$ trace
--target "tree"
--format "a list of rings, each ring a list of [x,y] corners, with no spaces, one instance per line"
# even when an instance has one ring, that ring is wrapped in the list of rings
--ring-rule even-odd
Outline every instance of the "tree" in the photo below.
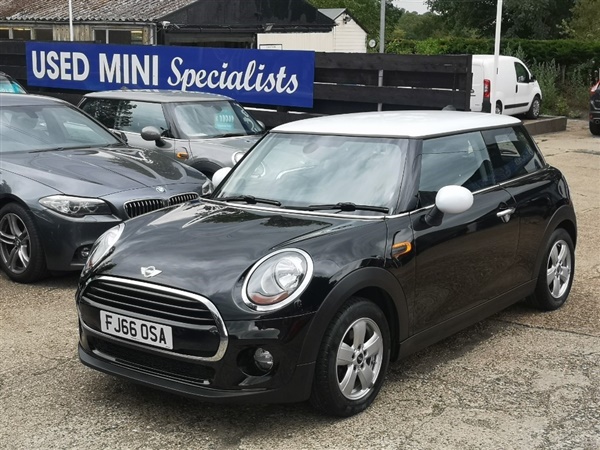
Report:
[[[565,23],[568,36],[576,39],[587,40],[600,40],[600,9],[598,4],[598,0],[578,0],[572,10],[572,17],[571,21]]]
[[[420,14],[413,12],[405,12],[397,23],[397,27],[393,32],[391,38],[395,39],[424,40],[430,38],[434,38],[443,37],[447,35],[443,27],[442,18],[438,15],[430,13]]]
[[[555,39],[561,37],[563,21],[570,19],[575,0],[504,0],[502,30],[502,36],[529,39]],[[446,26],[455,36],[475,36],[489,38],[494,37],[496,24],[497,0],[426,0],[430,10],[441,15]]]
[[[381,5],[380,0],[309,0],[309,3],[318,8],[346,8],[355,19],[367,32],[370,37],[376,37],[379,35],[380,19],[380,11]],[[390,36],[405,11],[394,6],[391,0],[386,0],[386,36]]]

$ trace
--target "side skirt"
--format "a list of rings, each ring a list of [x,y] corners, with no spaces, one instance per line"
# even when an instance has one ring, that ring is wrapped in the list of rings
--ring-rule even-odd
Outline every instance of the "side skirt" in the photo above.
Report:
[[[433,344],[493,315],[494,314],[505,309],[523,299],[534,292],[537,280],[535,279],[526,283],[499,297],[492,299],[441,323],[410,337],[404,341],[400,343],[399,359],[403,358]]]

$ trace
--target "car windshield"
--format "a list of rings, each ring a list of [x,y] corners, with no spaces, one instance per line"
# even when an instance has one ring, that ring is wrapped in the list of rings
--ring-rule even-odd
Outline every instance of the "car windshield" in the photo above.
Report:
[[[32,105],[0,106],[0,153],[38,151],[87,147],[98,147],[119,144],[121,142],[107,130],[77,110],[66,105],[56,104]]]
[[[229,177],[217,190],[213,198],[219,200],[253,200],[247,203],[264,203],[279,204],[284,208],[348,211],[392,212],[397,202],[409,141],[405,139],[273,133],[263,139],[236,167]]]
[[[186,102],[172,105],[172,113],[178,130],[182,138],[193,139],[215,138],[233,136],[240,136],[260,134],[264,132],[263,127],[251,117],[245,109],[235,102],[225,100],[221,101]]]
[[[25,89],[18,83],[10,78],[4,75],[0,75],[0,92],[15,93],[22,94],[26,93]]]

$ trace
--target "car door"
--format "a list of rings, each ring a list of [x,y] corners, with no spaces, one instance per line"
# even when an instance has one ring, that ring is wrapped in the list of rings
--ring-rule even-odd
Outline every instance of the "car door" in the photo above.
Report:
[[[510,104],[507,104],[507,109],[510,109],[510,114],[525,112],[529,109],[529,105],[533,98],[533,92],[534,84],[531,80],[531,76],[527,68],[521,63],[517,61],[514,61],[514,72],[516,76],[516,80]]]
[[[512,275],[516,254],[519,231],[519,222],[511,219],[515,209],[515,201],[507,190],[495,183],[492,167],[482,135],[478,131],[423,140],[419,187],[420,208],[410,214],[414,236],[413,241],[415,256],[414,294],[412,307],[414,332],[418,332],[449,319],[481,303],[499,296],[512,288]],[[432,227],[425,222],[425,216],[432,210],[437,190],[448,185],[459,185],[473,191],[473,205],[467,212],[454,215],[445,215],[440,225]]]

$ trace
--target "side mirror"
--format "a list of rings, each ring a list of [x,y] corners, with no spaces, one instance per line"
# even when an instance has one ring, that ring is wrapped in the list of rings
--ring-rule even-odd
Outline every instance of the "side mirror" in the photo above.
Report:
[[[155,141],[157,146],[161,147],[165,145],[165,141],[162,139],[160,130],[153,126],[145,126],[141,132],[141,136],[144,140],[149,141]]]
[[[216,171],[213,175],[212,179],[212,183],[215,188],[218,187],[231,170],[231,168],[229,167],[225,167]]]
[[[531,74],[530,81],[531,82],[535,82],[537,80],[535,76],[536,75]]]
[[[424,217],[425,222],[431,226],[438,226],[441,224],[444,214],[460,214],[470,209],[473,203],[473,194],[467,189],[461,186],[449,185],[440,189],[436,196],[434,208]]]

